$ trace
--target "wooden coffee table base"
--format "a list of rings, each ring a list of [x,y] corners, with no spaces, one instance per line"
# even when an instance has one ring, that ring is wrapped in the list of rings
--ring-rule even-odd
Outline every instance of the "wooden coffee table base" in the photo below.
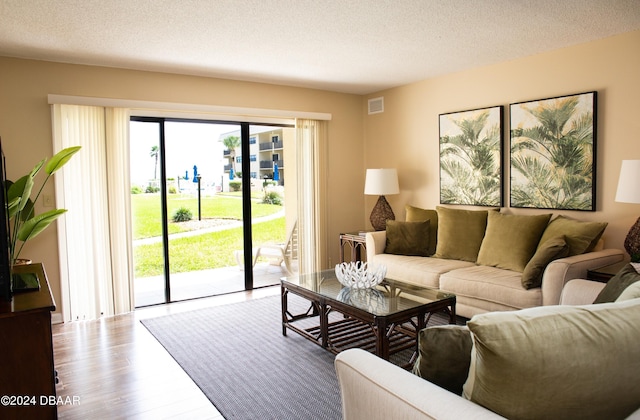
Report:
[[[455,323],[455,295],[387,316],[378,316],[354,306],[326,298],[321,295],[304,288],[281,282],[282,320],[282,332],[286,337],[287,329],[294,331],[302,336],[336,354],[348,348],[356,347],[368,350],[387,361],[394,354],[413,349],[411,356],[404,367],[411,367],[417,354],[417,332],[426,327],[429,319],[433,313],[444,311],[449,314],[449,323]],[[309,308],[305,313],[291,314],[288,307],[288,296],[290,292],[309,300]],[[316,323],[305,322],[305,326],[297,325],[302,320],[307,320],[318,317]]]

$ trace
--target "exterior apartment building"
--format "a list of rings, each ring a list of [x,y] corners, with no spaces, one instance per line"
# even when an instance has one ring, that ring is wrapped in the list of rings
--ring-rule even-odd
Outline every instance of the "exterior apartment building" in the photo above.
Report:
[[[250,172],[249,177],[253,186],[262,187],[263,180],[273,180],[278,185],[284,185],[284,173],[285,169],[284,154],[284,137],[290,129],[279,127],[270,127],[252,126],[249,139],[250,147]],[[232,180],[237,178],[237,172],[241,171],[242,160],[247,157],[241,155],[241,148],[239,145],[233,152],[228,149],[224,150],[223,155],[230,162],[224,166],[224,174]],[[231,131],[220,135],[220,142],[223,142],[226,137],[233,136],[240,138],[240,130]],[[247,179],[246,174],[242,174],[242,179]]]

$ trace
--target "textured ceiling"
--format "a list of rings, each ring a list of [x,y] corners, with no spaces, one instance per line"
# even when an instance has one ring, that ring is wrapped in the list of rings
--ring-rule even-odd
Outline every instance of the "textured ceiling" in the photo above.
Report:
[[[364,94],[445,74],[514,59],[640,29],[640,0],[264,0],[0,0],[0,55],[45,60],[257,81]]]

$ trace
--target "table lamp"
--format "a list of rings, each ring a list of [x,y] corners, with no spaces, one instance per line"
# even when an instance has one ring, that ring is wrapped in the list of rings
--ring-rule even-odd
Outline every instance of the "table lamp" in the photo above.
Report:
[[[384,195],[399,194],[399,187],[397,173],[396,169],[384,168],[386,169],[367,169],[366,176],[364,194],[369,195],[378,195],[380,196],[370,215],[370,220],[372,225],[376,231],[386,230],[386,220],[395,220],[395,216],[392,209],[386,199]]]
[[[615,201],[618,202],[640,204],[640,160],[623,160],[622,163]],[[629,231],[624,242],[624,247],[629,254],[632,262],[640,262],[640,217]]]

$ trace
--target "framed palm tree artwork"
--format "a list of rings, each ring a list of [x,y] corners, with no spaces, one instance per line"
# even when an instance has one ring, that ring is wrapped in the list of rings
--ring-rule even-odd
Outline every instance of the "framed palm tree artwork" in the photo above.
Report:
[[[503,202],[503,190],[502,186],[503,172],[502,162],[503,158],[503,105],[486,108],[442,114],[439,115],[440,174],[440,204],[452,204],[501,207]]]
[[[595,211],[596,149],[596,107],[597,91],[572,95],[510,104],[510,207]]]

